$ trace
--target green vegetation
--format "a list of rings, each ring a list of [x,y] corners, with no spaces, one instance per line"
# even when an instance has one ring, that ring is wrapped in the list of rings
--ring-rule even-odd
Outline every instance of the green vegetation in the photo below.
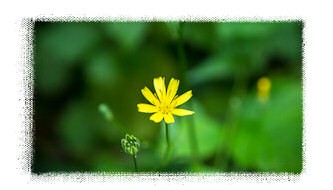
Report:
[[[240,22],[236,23],[198,22],[193,23],[135,22],[130,23],[102,22],[35,22],[34,46],[34,145],[33,162],[32,169],[33,173],[86,171],[93,172],[108,171],[106,172],[133,171],[133,158],[123,152],[121,140],[126,134],[134,135],[140,142],[140,152],[136,159],[139,171],[198,172],[283,172],[301,173],[302,169],[302,42],[302,22],[266,22],[260,23]],[[194,115],[183,117],[175,116],[175,123],[168,124],[169,139],[171,143],[169,156],[165,158],[166,142],[165,126],[163,122],[157,124],[149,120],[150,114],[138,112],[137,103],[149,103],[140,92],[143,87],[154,89],[152,79],[163,75],[168,82],[171,78],[180,79],[178,94],[182,94],[191,89],[194,96],[180,108],[196,111]],[[258,80],[263,78],[268,82],[258,84]]]

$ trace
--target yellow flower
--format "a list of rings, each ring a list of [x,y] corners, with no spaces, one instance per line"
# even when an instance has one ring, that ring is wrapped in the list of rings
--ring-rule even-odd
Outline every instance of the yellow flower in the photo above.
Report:
[[[144,97],[153,105],[141,103],[137,104],[139,112],[150,113],[155,113],[149,118],[156,123],[161,122],[164,117],[165,123],[174,123],[174,119],[173,115],[182,116],[191,115],[195,113],[195,112],[183,109],[175,108],[178,106],[188,101],[192,96],[192,92],[191,90],[178,97],[177,92],[179,84],[179,80],[172,78],[169,83],[167,91],[165,85],[165,78],[160,77],[158,78],[154,78],[153,82],[155,89],[156,93],[154,94],[146,87],[143,89],[141,91]]]
[[[257,82],[257,87],[258,91],[257,93],[259,100],[264,102],[268,100],[270,93],[271,86],[271,82],[269,78],[267,77],[261,77]]]

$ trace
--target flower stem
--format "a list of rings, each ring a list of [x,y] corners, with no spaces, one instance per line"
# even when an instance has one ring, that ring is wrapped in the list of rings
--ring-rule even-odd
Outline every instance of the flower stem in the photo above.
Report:
[[[166,134],[167,148],[167,153],[169,153],[170,147],[169,136],[168,127],[168,123],[165,122]]]
[[[136,160],[136,156],[134,154],[133,157],[135,168],[135,172],[138,172]]]

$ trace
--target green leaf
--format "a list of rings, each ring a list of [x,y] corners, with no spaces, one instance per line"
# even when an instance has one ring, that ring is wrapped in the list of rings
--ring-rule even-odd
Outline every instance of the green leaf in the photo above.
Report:
[[[199,65],[189,71],[189,76],[191,85],[195,85],[202,84],[215,81],[218,80],[226,79],[234,76],[234,75],[237,70],[237,65],[233,61],[221,56],[214,56],[205,60]]]

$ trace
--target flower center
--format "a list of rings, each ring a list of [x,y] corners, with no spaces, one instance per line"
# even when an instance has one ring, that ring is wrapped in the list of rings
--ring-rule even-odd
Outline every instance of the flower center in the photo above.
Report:
[[[170,112],[170,108],[167,106],[162,106],[160,107],[159,108],[160,112],[162,112],[162,114],[166,114]]]

